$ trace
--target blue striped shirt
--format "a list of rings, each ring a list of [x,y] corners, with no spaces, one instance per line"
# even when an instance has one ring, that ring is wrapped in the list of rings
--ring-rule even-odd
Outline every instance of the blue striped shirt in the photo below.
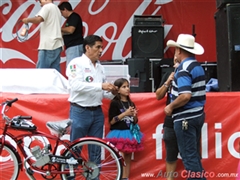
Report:
[[[183,106],[173,110],[173,115],[174,121],[179,121],[185,119],[189,119],[200,116],[203,113],[206,100],[205,81],[205,73],[201,65],[197,62],[195,58],[191,57],[192,58],[187,58],[183,61],[180,64],[176,70],[174,77],[172,92],[172,101],[174,101],[180,94],[189,93],[191,94],[191,97],[188,103]]]

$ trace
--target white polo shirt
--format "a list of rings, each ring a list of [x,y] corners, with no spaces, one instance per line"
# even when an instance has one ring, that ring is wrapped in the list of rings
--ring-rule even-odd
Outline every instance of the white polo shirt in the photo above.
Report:
[[[49,4],[45,4],[37,14],[36,16],[41,16],[44,20],[40,25],[40,41],[38,49],[51,50],[53,50],[63,46],[63,41],[61,31],[61,13],[59,9],[56,5],[52,3],[47,3]]]
[[[115,96],[110,92],[109,92],[102,90],[102,83],[106,81],[105,75],[104,68],[100,63],[101,62],[97,62],[95,68],[94,66],[90,59],[84,54],[80,57],[78,57],[72,60],[71,61],[68,65],[66,72],[68,79],[70,91],[70,95],[68,99],[71,103],[76,103],[81,106],[85,107],[90,106],[95,106],[102,105],[102,99],[105,98],[111,99]]]

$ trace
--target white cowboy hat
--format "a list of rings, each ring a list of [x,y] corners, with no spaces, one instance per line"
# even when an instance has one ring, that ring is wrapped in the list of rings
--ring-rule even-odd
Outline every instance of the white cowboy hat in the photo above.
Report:
[[[177,39],[177,42],[176,42],[172,40],[168,40],[167,42],[167,46],[170,47],[177,47],[185,50],[191,53],[198,55],[200,55],[204,53],[204,48],[199,44],[195,42],[195,40],[194,36],[187,34],[180,34]]]

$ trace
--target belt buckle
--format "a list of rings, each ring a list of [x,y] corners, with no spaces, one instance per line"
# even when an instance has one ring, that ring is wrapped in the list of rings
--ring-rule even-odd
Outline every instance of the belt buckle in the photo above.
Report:
[[[89,107],[87,108],[91,111],[92,111],[96,110],[94,108],[96,107]]]
[[[93,111],[97,110],[98,106],[94,107],[93,106],[91,107],[87,107],[88,110]]]

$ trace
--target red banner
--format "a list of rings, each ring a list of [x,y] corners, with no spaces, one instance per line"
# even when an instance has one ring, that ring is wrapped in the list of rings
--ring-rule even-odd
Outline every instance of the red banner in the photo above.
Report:
[[[105,0],[97,1],[81,0],[83,1],[70,0],[74,10],[81,15],[84,23],[84,36],[91,34],[96,34],[101,36],[104,41],[104,51],[101,60],[112,60],[125,59],[131,57],[131,29],[133,25],[133,19],[134,15],[162,15],[165,21],[164,26],[164,42],[170,39],[176,40],[179,33],[196,33],[196,41],[200,43],[205,49],[205,54],[196,57],[201,62],[216,62],[216,40],[214,15],[216,11],[216,0],[151,0],[147,1],[139,0],[113,0],[109,1]],[[202,151],[203,165],[210,179],[235,180],[238,164],[240,157],[239,153],[240,129],[239,122],[240,112],[237,108],[240,104],[239,99],[240,93],[207,93],[206,116],[206,121],[202,130]],[[17,1],[9,0],[0,3],[0,36],[1,40],[0,47],[0,68],[35,68],[37,60],[37,49],[39,41],[39,26],[30,24],[28,40],[24,42],[20,42],[16,37],[16,32],[22,28],[23,24],[17,22],[22,18],[35,16],[40,9],[40,4],[36,1],[19,0]],[[138,180],[164,179],[165,171],[165,158],[164,144],[162,140],[162,129],[164,114],[163,109],[165,105],[165,100],[157,101],[153,93],[146,93],[136,94],[132,93],[132,98],[139,110],[139,122],[142,132],[146,135],[145,150],[142,152],[136,153],[133,157],[131,174],[130,178]],[[15,103],[8,115],[31,115],[34,117],[33,121],[42,131],[46,130],[45,123],[51,120],[58,120],[68,118],[69,104],[67,101],[68,95],[25,95],[4,93],[0,95],[0,102],[13,98],[18,97],[19,101]],[[179,158],[177,170],[175,173],[177,180],[184,179],[187,175],[183,170],[183,165]],[[103,109],[106,117],[105,134],[110,130],[107,121],[107,113],[109,101],[104,100]],[[164,48],[164,58],[173,57],[173,49]],[[63,71],[65,68],[65,55],[63,51],[61,65]],[[26,179],[25,174],[22,173],[20,179]],[[62,1],[53,1],[57,5]],[[63,17],[62,24],[66,21]]]
[[[83,1],[69,0],[76,12],[80,14],[83,20],[84,30],[84,36],[91,34],[96,34],[101,36],[104,41],[104,51],[101,60],[124,60],[131,57],[131,45],[132,41],[131,34],[131,29],[133,25],[133,21],[134,15],[161,15],[165,21],[164,26],[164,50],[165,54],[164,57],[169,58],[173,57],[173,49],[169,50],[165,46],[167,40],[171,39],[176,40],[179,33],[196,34],[196,41],[200,43],[205,49],[205,54],[196,58],[201,62],[216,62],[216,53],[215,26],[214,15],[216,11],[216,5],[215,0],[151,0],[147,1],[139,0],[113,0],[109,1],[105,0],[97,1],[81,0]],[[0,36],[1,40],[0,47],[0,67],[7,68],[35,68],[37,60],[37,51],[39,40],[39,25],[29,24],[30,29],[27,41],[21,42],[16,37],[16,33],[23,28],[23,24],[18,22],[25,17],[34,17],[41,7],[38,1],[32,1],[20,0],[16,1],[11,0],[3,1],[0,5],[1,18],[0,25]],[[62,70],[65,70],[65,53],[62,51]],[[57,6],[62,1],[54,1]],[[62,25],[66,19],[62,17]]]
[[[202,138],[201,143],[202,161],[208,177],[208,179],[218,180],[236,180],[238,165],[240,158],[239,152],[240,140],[240,128],[239,123],[240,111],[236,107],[240,107],[239,92],[235,93],[207,93],[207,101],[205,109],[206,115],[206,120],[202,129]],[[142,180],[161,179],[166,175],[165,162],[165,151],[164,144],[162,139],[163,135],[162,128],[164,116],[163,110],[165,106],[165,100],[157,101],[154,93],[132,93],[131,97],[139,110],[139,124],[145,136],[144,151],[136,153],[133,156],[130,179]],[[67,101],[68,95],[56,95],[52,94],[46,95],[26,95],[5,93],[0,95],[0,101],[2,102],[7,99],[11,99],[17,97],[19,100],[12,107],[8,114],[9,116],[22,115],[31,115],[33,118],[33,122],[37,125],[40,130],[48,132],[45,123],[48,121],[59,120],[68,118],[69,104]],[[177,180],[185,179],[188,175],[184,170],[181,159],[179,159],[176,172],[173,173]],[[102,107],[105,115],[105,134],[107,134],[109,130],[107,115],[109,104],[109,100],[105,100]],[[20,179],[24,179],[26,173],[22,172],[20,177]]]

